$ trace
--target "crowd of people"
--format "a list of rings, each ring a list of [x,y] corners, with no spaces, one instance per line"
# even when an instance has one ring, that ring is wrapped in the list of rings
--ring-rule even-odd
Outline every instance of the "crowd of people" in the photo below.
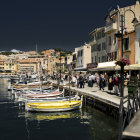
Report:
[[[57,80],[57,83],[59,86],[60,82],[62,82],[64,85],[66,81],[69,81],[73,87],[82,88],[86,87],[85,86],[86,83],[87,85],[87,86],[91,88],[95,86],[99,88],[99,90],[105,91],[104,90],[106,86],[108,88],[108,93],[113,93],[118,96],[121,88],[121,79],[120,74],[115,74],[109,75],[106,73],[99,73],[101,74],[97,73],[94,74],[90,73],[85,73],[79,72],[81,73],[72,74],[70,75],[69,73],[65,74],[63,73],[62,72],[61,77],[60,79],[60,74],[53,74],[53,75],[49,77],[54,80]],[[135,73],[133,74],[132,72],[132,76],[128,78],[131,79],[132,79],[136,81],[136,77],[137,77]],[[61,81],[60,80],[61,78]]]
[[[108,90],[111,92],[114,88],[114,94],[119,95],[120,84],[121,82],[119,73],[117,76],[116,74],[111,76],[109,76],[105,73],[106,74],[97,74],[99,73],[92,74],[88,73],[84,74],[80,73],[81,74],[73,75],[72,77],[72,81],[71,79],[72,86],[77,86],[77,88],[84,88],[84,85],[87,83],[88,86],[92,88],[94,86],[96,86],[100,88],[98,89],[104,91],[104,89],[107,85],[108,86]]]

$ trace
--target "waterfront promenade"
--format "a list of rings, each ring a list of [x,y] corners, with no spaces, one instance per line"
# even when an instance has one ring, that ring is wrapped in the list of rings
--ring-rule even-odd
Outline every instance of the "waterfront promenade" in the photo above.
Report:
[[[126,139],[138,139],[136,140],[140,139],[140,108],[139,110],[134,117],[130,123],[123,132],[122,137]]]
[[[77,92],[78,94],[83,95],[87,98],[91,98],[92,101],[96,100],[96,103],[94,102],[91,103],[95,104],[99,102],[103,105],[101,105],[100,108],[104,108],[104,104],[107,108],[111,108],[109,110],[110,111],[109,113],[115,112],[114,113],[113,115],[119,117],[119,113],[120,101],[121,97],[116,95],[115,96],[113,89],[110,93],[110,91],[108,91],[108,87],[106,87],[105,86],[104,91],[98,89],[100,88],[95,84],[92,88],[87,86],[87,84],[86,83],[84,88],[71,87],[70,85],[70,90],[73,92]],[[130,122],[130,123],[122,133],[122,137],[127,139],[140,139],[140,109],[135,115]],[[126,87],[124,87],[124,96],[128,95],[128,88]],[[61,86],[67,89],[69,89],[69,86],[67,85]],[[56,84],[56,81],[50,81],[54,84]],[[127,103],[123,106],[127,108]],[[109,109],[106,109],[104,110],[108,110]],[[111,111],[114,110],[116,111]]]
[[[95,99],[99,101],[109,105],[109,106],[113,106],[117,108],[119,108],[120,102],[120,97],[116,95],[115,96],[113,89],[110,93],[110,91],[108,91],[108,87],[105,87],[103,92],[103,90],[99,90],[99,86],[98,88],[96,84],[93,84],[95,85],[91,88],[92,87],[88,87],[87,83],[86,83],[84,88],[79,88],[70,86],[70,90],[73,92],[76,92],[80,94],[86,96],[84,97],[89,97],[93,99],[93,100]],[[124,91],[124,96],[128,94],[127,88],[125,86]],[[66,88],[64,89],[69,89],[69,87],[66,83],[66,85],[62,85],[62,87]],[[57,82],[54,80],[49,80],[55,85]]]

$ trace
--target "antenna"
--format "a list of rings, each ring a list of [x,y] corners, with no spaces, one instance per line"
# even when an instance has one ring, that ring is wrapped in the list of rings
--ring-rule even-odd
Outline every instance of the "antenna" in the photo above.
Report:
[[[36,44],[36,51],[38,54],[37,42]]]
[[[38,47],[36,42],[36,51],[38,57]]]

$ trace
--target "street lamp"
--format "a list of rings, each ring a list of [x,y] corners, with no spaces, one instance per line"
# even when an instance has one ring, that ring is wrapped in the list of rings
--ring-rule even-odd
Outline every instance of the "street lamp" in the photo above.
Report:
[[[134,11],[130,10],[132,9],[128,9],[124,11],[124,14],[120,15],[120,11],[117,12],[119,12],[121,25],[120,28],[121,26],[121,30],[119,31],[115,34],[117,38],[120,38],[121,40],[121,56],[123,59],[123,44],[124,46],[123,42],[124,44],[123,40],[124,42],[123,34],[124,32],[127,33],[126,31],[125,24],[125,14],[127,11],[131,11],[133,13],[134,17],[132,21],[132,22],[135,26],[136,23],[138,23],[138,21],[135,15]],[[124,89],[124,65],[121,65],[121,90],[120,94],[121,98],[120,105],[120,109],[119,114],[120,112],[119,123],[119,139],[122,139],[122,135],[123,127],[122,129],[123,123],[123,105]]]
[[[123,45],[124,41],[123,43],[124,39],[123,36],[124,30],[126,34],[125,21],[125,14],[127,11],[131,11],[133,13],[134,17],[132,21],[132,22],[135,26],[136,23],[138,23],[138,21],[135,15],[134,11],[130,10],[132,9],[126,9],[128,10],[124,11],[124,15],[120,15],[120,17],[121,21],[119,22],[121,22],[121,26],[119,27],[121,27],[121,31],[119,31],[115,34],[117,38],[121,38],[121,56],[123,59]],[[120,96],[123,97],[124,95],[124,66],[121,66],[121,91]],[[120,12],[118,13],[120,14]]]
[[[117,38],[121,38],[121,56],[123,59],[123,40],[124,40],[123,36],[124,30],[126,34],[127,32],[126,33],[125,20],[125,15],[127,11],[131,11],[133,13],[134,17],[132,21],[132,22],[135,26],[136,23],[138,23],[138,21],[133,10],[129,9],[128,8],[125,12],[124,10],[124,15],[120,15],[120,17],[121,21],[119,22],[121,22],[121,26],[119,27],[121,27],[121,31],[119,31],[115,34]],[[118,13],[120,14],[120,12]]]

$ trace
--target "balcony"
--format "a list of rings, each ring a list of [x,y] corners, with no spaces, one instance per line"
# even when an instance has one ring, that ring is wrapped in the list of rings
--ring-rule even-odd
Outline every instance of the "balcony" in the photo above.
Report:
[[[111,25],[105,27],[105,33],[109,33],[115,31],[117,28],[117,24],[116,23],[112,23]]]

